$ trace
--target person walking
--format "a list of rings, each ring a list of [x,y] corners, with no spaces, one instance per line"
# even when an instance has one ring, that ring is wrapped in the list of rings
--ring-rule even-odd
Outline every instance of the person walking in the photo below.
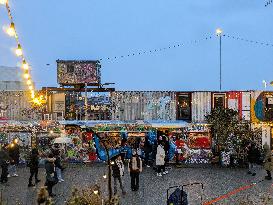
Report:
[[[268,145],[266,143],[264,146],[264,156],[265,154],[264,162],[265,160],[264,167],[265,171],[266,169],[267,175],[266,177],[265,175],[265,179],[270,180],[272,180],[271,172],[273,169],[273,165],[272,154],[270,149]]]
[[[134,150],[132,153],[133,154],[131,159],[129,161],[128,166],[128,170],[130,174],[131,180],[131,187],[132,191],[138,191],[139,189],[139,175],[142,171],[142,161],[140,157],[138,156],[137,151]]]
[[[9,173],[8,177],[12,176],[13,177],[18,177],[18,176],[17,172],[16,167],[19,163],[20,153],[18,142],[18,139],[14,139],[10,145],[9,143],[8,149],[9,155],[11,159],[10,165],[9,168]]]
[[[256,174],[255,169],[255,165],[259,159],[260,155],[259,151],[253,143],[250,143],[248,147],[247,157],[248,161],[248,174],[252,174],[250,175],[255,176]]]
[[[56,154],[55,159],[56,157],[55,164],[56,170],[58,181],[59,183],[64,182],[64,180],[62,176],[62,173],[63,167],[61,163],[61,155],[59,150],[57,153],[56,151]]]
[[[118,194],[117,193],[117,182],[119,182],[121,190],[122,190],[122,194],[125,195],[126,193],[124,189],[123,182],[122,183],[122,178],[124,175],[124,165],[122,159],[120,155],[119,155],[115,158],[114,163],[112,166],[112,175],[114,179],[114,195]]]
[[[157,176],[162,176],[162,174],[166,174],[165,169],[165,152],[163,144],[163,142],[159,142],[157,147],[156,160],[157,172]]]
[[[8,146],[4,146],[1,148],[0,155],[0,163],[2,171],[1,174],[1,180],[0,182],[3,183],[3,184],[8,182],[8,166],[11,159],[10,158],[6,147]]]
[[[45,185],[47,188],[48,193],[50,197],[54,197],[56,195],[52,193],[53,186],[57,184],[58,182],[56,171],[55,164],[54,165],[55,159],[53,153],[50,153],[45,161],[46,179]]]
[[[31,152],[30,160],[28,164],[28,165],[30,169],[30,175],[29,180],[28,187],[32,187],[36,185],[32,184],[32,179],[34,175],[35,177],[35,184],[39,183],[41,181],[38,178],[39,161],[39,153],[37,148],[33,148]]]

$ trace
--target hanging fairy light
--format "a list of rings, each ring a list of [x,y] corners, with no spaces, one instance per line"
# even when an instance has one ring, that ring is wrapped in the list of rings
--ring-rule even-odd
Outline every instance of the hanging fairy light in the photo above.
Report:
[[[8,0],[0,0],[0,4],[4,5],[7,4]]]
[[[31,85],[30,84],[28,88],[30,89],[28,90],[33,90],[33,86]]]
[[[26,79],[29,79],[30,77],[29,73],[26,72],[24,75],[25,80]],[[29,83],[29,85],[30,85],[30,84]]]
[[[16,32],[15,30],[15,26],[13,22],[11,22],[10,26],[6,29],[6,33],[10,36],[12,37],[15,36]]]
[[[17,56],[22,56],[23,54],[22,48],[20,44],[18,44],[18,46],[15,52]]]
[[[8,12],[8,16],[10,20],[10,24],[5,30],[8,35],[12,37],[15,37],[17,43],[17,47],[15,51],[15,54],[19,57],[20,57],[22,61],[22,65],[21,67],[24,71],[23,78],[24,78],[30,92],[32,101],[35,105],[40,105],[43,103],[45,103],[45,100],[43,96],[38,96],[36,97],[35,93],[34,89],[35,91],[34,85],[32,81],[31,75],[29,71],[29,65],[26,60],[23,54],[23,50],[21,44],[20,44],[18,35],[16,31],[15,24],[13,20],[13,17],[11,13],[11,10],[8,3],[9,3],[8,0],[0,0],[0,4],[5,5]]]
[[[28,63],[24,60],[23,59],[22,67],[24,70],[28,70],[29,68],[29,67]]]
[[[32,83],[30,79],[27,80],[27,85],[31,85]]]

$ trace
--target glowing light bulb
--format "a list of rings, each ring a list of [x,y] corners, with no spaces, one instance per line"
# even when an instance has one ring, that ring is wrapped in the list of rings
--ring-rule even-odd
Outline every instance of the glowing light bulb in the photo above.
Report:
[[[41,105],[41,103],[38,98],[34,98],[33,101],[33,103],[37,105]]]
[[[98,194],[98,190],[94,190],[94,194],[97,195]]]
[[[223,33],[223,30],[221,28],[217,28],[216,31],[216,35],[219,36]]]
[[[17,56],[22,56],[23,54],[22,48],[20,44],[18,44],[18,46],[15,52]]]
[[[31,85],[32,83],[30,79],[28,80],[27,81],[27,85]]]
[[[29,66],[25,60],[23,60],[22,68],[25,70],[28,70],[29,68]]]
[[[53,130],[50,130],[50,134],[53,134]]]
[[[107,175],[103,175],[103,178],[106,179],[107,177]]]
[[[13,22],[12,22],[8,28],[6,29],[6,33],[10,36],[15,36],[15,26]]]
[[[7,2],[7,0],[0,0],[0,4],[5,5]]]
[[[25,79],[29,79],[30,75],[27,73],[25,73],[24,76]]]

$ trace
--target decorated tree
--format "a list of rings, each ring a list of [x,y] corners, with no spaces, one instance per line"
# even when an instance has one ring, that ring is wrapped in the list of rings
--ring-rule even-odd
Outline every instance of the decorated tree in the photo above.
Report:
[[[227,141],[228,137],[235,133],[235,130],[238,129],[238,125],[240,124],[238,117],[238,112],[232,109],[229,109],[220,107],[212,110],[211,113],[205,116],[206,120],[211,126],[216,144],[220,146],[225,146]]]
[[[214,137],[215,144],[223,149],[228,148],[228,149],[232,147],[234,149],[239,150],[251,141],[260,146],[261,144],[261,128],[252,128],[250,122],[241,120],[240,121],[238,112],[232,109],[219,107],[212,110],[211,113],[205,116],[206,120],[211,126]]]

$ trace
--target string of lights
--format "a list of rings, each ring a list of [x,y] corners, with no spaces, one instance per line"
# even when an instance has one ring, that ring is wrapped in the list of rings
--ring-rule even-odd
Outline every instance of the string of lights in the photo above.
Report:
[[[273,0],[269,0],[265,3],[265,7],[266,7],[273,3]]]
[[[212,36],[210,36],[197,40],[192,40],[185,43],[181,43],[175,44],[165,47],[159,48],[148,50],[136,52],[130,54],[117,56],[111,57],[101,58],[98,60],[103,61],[108,61],[120,59],[131,57],[133,57],[141,55],[147,55],[156,53],[165,51],[169,49],[172,49],[181,47],[187,45],[195,44],[199,43],[203,41],[212,39]]]
[[[30,67],[26,59],[22,48],[22,44],[20,43],[19,38],[15,25],[11,11],[9,4],[9,0],[0,0],[0,4],[5,5],[7,10],[9,19],[10,21],[10,25],[5,27],[7,28],[5,30],[10,37],[14,37],[16,41],[17,45],[17,47],[15,51],[15,54],[20,58],[22,63],[21,67],[23,71],[23,78],[27,86],[30,93],[31,98],[33,103],[37,105],[41,105],[42,100],[44,100],[42,95],[41,94],[38,98],[35,94],[35,88],[30,71]]]
[[[269,46],[273,47],[273,44],[271,43],[266,42],[262,42],[254,40],[250,40],[248,39],[235,36],[224,34],[221,36],[229,38],[236,40],[242,41],[250,43],[257,44],[264,46]]]

